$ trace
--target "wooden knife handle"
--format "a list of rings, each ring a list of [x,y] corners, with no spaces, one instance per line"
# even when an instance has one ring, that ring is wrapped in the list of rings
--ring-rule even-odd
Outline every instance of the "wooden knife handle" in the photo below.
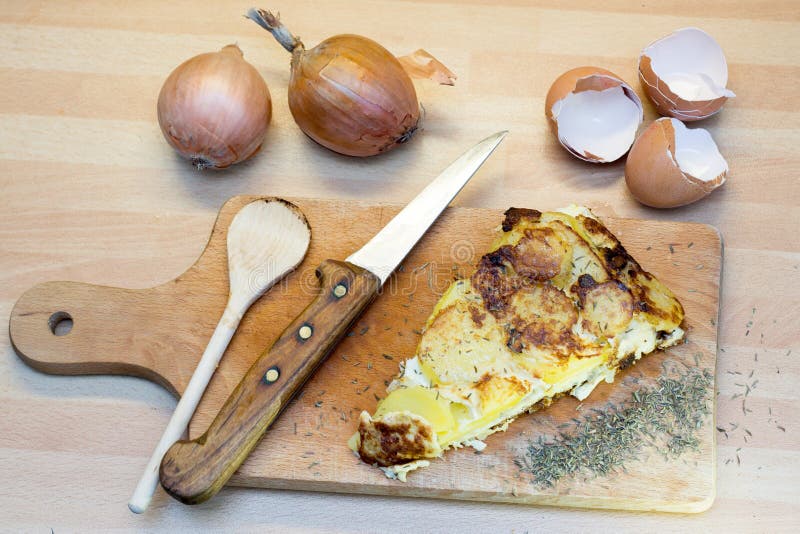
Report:
[[[381,285],[380,280],[371,272],[345,262],[326,260],[316,270],[321,290],[315,299],[256,361],[228,398],[206,432],[195,440],[177,442],[166,453],[160,467],[160,482],[169,494],[187,505],[201,503],[216,494],[244,461],[264,433],[329,353],[338,343],[352,324],[376,295]]]

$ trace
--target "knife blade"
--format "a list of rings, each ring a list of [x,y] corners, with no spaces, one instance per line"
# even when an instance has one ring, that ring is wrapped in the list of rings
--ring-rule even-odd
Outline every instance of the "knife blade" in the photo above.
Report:
[[[254,363],[228,398],[205,433],[196,439],[176,442],[163,457],[159,473],[162,486],[173,497],[186,504],[202,503],[217,493],[243,462],[269,427],[378,293],[385,281],[446,207],[500,143],[508,132],[502,131],[484,139],[452,163],[368,242],[344,261],[326,260],[318,266],[319,291],[315,299],[297,316],[272,345]]]
[[[471,148],[449,166],[435,179],[431,182],[392,219],[363,247],[349,256],[345,261],[366,269],[378,276],[383,284],[408,253],[451,201],[461,190],[504,138],[507,132],[503,131],[488,137]]]

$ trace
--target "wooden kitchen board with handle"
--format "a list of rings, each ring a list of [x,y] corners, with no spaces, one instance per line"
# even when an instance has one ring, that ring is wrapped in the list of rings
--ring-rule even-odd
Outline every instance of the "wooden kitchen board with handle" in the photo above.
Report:
[[[570,396],[535,414],[522,416],[504,432],[491,435],[482,454],[468,448],[448,452],[428,467],[410,474],[406,483],[387,479],[380,470],[361,463],[346,446],[362,409],[372,411],[402,360],[413,355],[422,325],[437,299],[455,276],[465,275],[488,246],[503,216],[500,210],[456,207],[447,209],[387,283],[380,295],[265,436],[231,481],[235,485],[261,487],[640,510],[696,512],[709,507],[715,495],[715,430],[713,412],[704,419],[697,448],[671,460],[647,444],[623,469],[603,478],[580,474],[544,488],[533,483],[530,474],[521,471],[515,461],[540,434],[551,435],[591,409],[629,401],[633,389],[652,384],[665,370],[695,367],[715,372],[722,245],[716,229],[702,224],[616,219],[603,219],[635,259],[672,289],[686,309],[687,343],[647,357],[617,377],[614,384],[601,384],[581,405]],[[193,266],[177,279],[151,289],[131,290],[68,282],[48,282],[31,288],[16,303],[10,319],[10,335],[17,353],[31,366],[53,374],[127,374],[151,379],[178,395],[185,388],[225,305],[228,290],[225,247],[226,228],[239,208],[258,197],[231,198],[222,208],[205,251]],[[311,300],[316,288],[314,269],[324,258],[343,259],[373,236],[400,207],[338,200],[290,199],[303,210],[312,228],[312,242],[306,258],[300,267],[253,305],[239,327],[191,423],[190,437],[200,435],[252,362]],[[54,335],[53,326],[68,313],[73,327],[66,335]],[[707,389],[708,407],[714,409],[714,380]],[[517,206],[546,209],[552,206]]]

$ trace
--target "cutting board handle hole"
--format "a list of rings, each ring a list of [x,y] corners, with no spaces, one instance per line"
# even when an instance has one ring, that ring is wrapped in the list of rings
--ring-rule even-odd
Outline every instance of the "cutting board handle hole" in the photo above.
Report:
[[[52,333],[57,336],[63,336],[68,334],[72,330],[73,324],[72,317],[67,312],[59,311],[52,314],[48,320],[48,324]]]

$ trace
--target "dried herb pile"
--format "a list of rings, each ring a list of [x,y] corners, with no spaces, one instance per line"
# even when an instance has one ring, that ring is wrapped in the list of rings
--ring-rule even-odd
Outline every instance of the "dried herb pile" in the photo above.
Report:
[[[698,432],[710,410],[709,388],[714,377],[708,369],[690,368],[675,376],[661,375],[655,385],[633,391],[629,402],[609,405],[604,409],[595,409],[580,418],[573,419],[566,429],[556,436],[542,436],[530,443],[526,451],[514,461],[521,470],[532,475],[532,481],[539,486],[550,487],[563,477],[582,473],[590,476],[607,475],[623,467],[625,462],[636,458],[647,444],[669,457],[675,457],[690,449],[697,449],[699,445]]]

